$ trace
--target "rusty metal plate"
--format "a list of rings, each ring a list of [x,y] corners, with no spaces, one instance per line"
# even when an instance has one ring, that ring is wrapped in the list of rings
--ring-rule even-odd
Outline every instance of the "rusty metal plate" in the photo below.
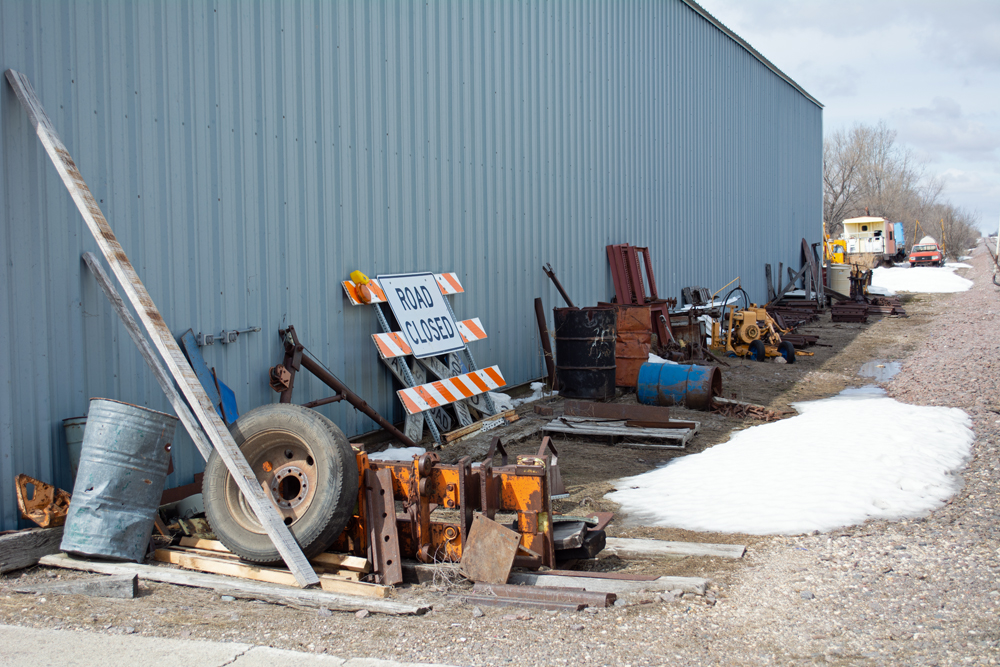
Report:
[[[520,541],[519,534],[480,514],[476,514],[462,556],[460,570],[462,574],[473,581],[494,584],[504,584],[509,577]]]
[[[376,473],[370,469],[365,472],[370,537],[373,548],[373,563],[380,579],[379,583],[386,585],[402,584],[403,577],[399,538],[397,530],[391,471],[384,468]]]
[[[609,403],[600,403],[572,400],[565,400],[564,405],[564,412],[565,416],[588,417],[615,420],[630,420],[648,422],[670,423],[669,408],[661,406],[655,406],[635,404]]]

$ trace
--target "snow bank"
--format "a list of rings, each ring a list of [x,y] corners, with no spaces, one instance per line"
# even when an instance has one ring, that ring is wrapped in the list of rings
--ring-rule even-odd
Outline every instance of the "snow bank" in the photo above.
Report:
[[[679,458],[664,467],[616,482],[617,490],[606,497],[621,504],[627,513],[647,525],[675,527],[698,531],[738,532],[752,534],[794,534],[860,523],[870,518],[892,519],[920,515],[940,506],[962,485],[956,473],[968,458],[973,440],[970,417],[957,408],[911,406],[886,397],[879,389],[846,391],[837,397],[794,405],[800,415],[738,432],[728,441],[698,454]]]
[[[424,454],[426,450],[420,447],[411,447],[407,448],[390,448],[380,452],[370,453],[368,459],[378,461],[410,461],[414,455],[418,456]]]
[[[955,264],[942,267],[907,267],[879,268],[874,269],[872,281],[872,286],[888,289],[894,292],[931,293],[945,293],[966,291],[972,287],[972,281],[955,274],[955,269],[964,266]]]
[[[523,404],[536,401],[542,398],[558,395],[558,391],[546,391],[546,385],[542,382],[532,382],[530,386],[532,394],[523,398],[513,399],[507,394],[500,392],[489,392],[490,397],[493,399],[494,405],[500,412],[513,409]]]

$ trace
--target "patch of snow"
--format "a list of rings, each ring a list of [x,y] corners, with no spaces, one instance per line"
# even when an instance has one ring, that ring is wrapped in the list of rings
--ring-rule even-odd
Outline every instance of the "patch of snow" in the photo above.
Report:
[[[605,497],[621,504],[629,515],[651,526],[671,526],[690,530],[763,534],[795,534],[861,523],[870,518],[892,519],[919,516],[942,505],[962,484],[957,473],[968,459],[974,437],[969,416],[958,408],[912,406],[887,397],[880,389],[871,387],[846,391],[833,398],[794,404],[800,415],[784,420],[752,427],[734,434],[728,441],[698,454],[682,457],[661,468],[615,482],[619,490]]]
[[[947,265],[943,267],[911,267],[875,268],[872,279],[872,286],[889,289],[897,293],[901,292],[922,293],[946,293],[966,291],[972,287],[973,282],[954,273],[958,265]]]
[[[378,461],[409,461],[415,456],[419,456],[425,453],[425,449],[420,447],[398,448],[391,447],[381,452],[370,453],[368,459]]]
[[[546,385],[542,382],[533,382],[529,385],[533,393],[526,397],[514,399],[507,394],[500,392],[489,392],[490,397],[492,398],[495,406],[500,412],[513,409],[523,404],[536,401],[542,398],[554,396],[558,396],[558,391],[546,391]]]
[[[677,362],[665,359],[655,354],[651,353],[650,352],[647,363],[668,364],[677,365]]]
[[[950,263],[946,264],[946,268],[972,268],[972,266],[968,264],[960,262],[956,262],[954,263]]]
[[[871,285],[868,289],[868,293],[872,295],[881,296],[895,296],[896,294],[892,290],[882,287]]]
[[[961,261],[971,260],[972,259],[972,255],[963,255],[958,258],[960,262]]]

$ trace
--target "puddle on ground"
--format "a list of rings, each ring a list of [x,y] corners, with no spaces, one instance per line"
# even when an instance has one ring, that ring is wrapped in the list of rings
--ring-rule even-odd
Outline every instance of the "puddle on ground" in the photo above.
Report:
[[[864,363],[859,370],[859,375],[872,378],[879,382],[887,381],[897,374],[901,369],[901,362],[878,360]]]

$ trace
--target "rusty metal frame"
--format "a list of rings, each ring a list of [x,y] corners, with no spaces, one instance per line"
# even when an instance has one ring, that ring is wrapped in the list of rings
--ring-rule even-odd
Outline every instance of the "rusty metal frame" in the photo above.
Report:
[[[666,300],[659,297],[656,286],[651,257],[648,248],[632,246],[626,243],[606,246],[611,270],[617,304],[648,306],[661,346],[674,339],[669,318],[669,305]],[[639,254],[642,255],[643,265],[639,264]],[[645,281],[643,275],[642,266],[645,267]],[[647,284],[649,293],[646,294]]]
[[[406,447],[415,447],[415,443],[362,399],[318,362],[310,357],[298,339],[293,325],[278,331],[285,350],[285,355],[282,364],[271,368],[269,372],[271,387],[280,393],[280,403],[291,403],[296,374],[304,368],[337,393],[333,396],[304,403],[303,407],[314,408],[327,404],[344,400],[374,421],[382,428],[398,440]]]

